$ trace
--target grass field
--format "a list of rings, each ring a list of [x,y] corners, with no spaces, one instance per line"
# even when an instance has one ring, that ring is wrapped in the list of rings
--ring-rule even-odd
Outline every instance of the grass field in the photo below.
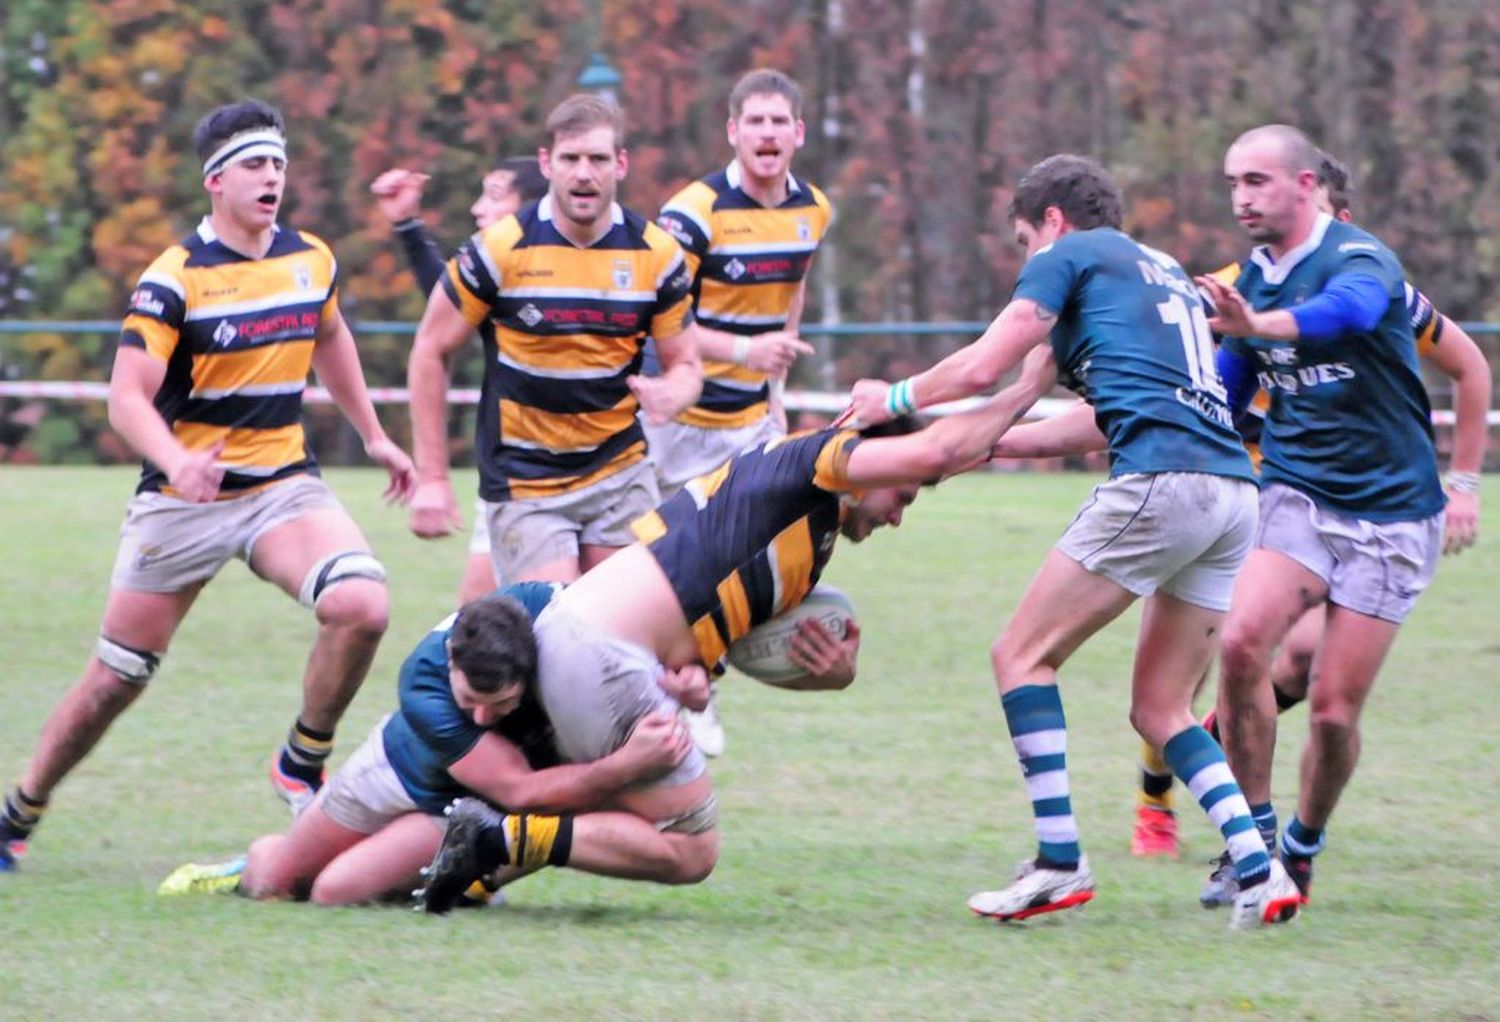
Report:
[[[0,875],[0,1019],[539,1018],[559,1019],[1358,1018],[1500,1019],[1496,795],[1500,788],[1500,642],[1493,582],[1500,573],[1500,493],[1491,487],[1481,547],[1445,564],[1396,646],[1366,716],[1364,761],[1336,818],[1311,907],[1294,926],[1243,936],[1225,931],[1225,915],[1198,909],[1195,896],[1218,837],[1194,807],[1184,806],[1186,853],[1177,864],[1128,856],[1137,742],[1125,719],[1134,614],[1095,639],[1063,672],[1075,804],[1100,891],[1082,914],[1007,929],[971,918],[964,897],[1003,880],[1033,845],[1031,816],[988,673],[987,646],[1046,549],[1094,480],[1074,475],[965,478],[923,496],[900,529],[839,552],[828,574],[859,606],[865,637],[859,681],[846,694],[786,694],[737,678],[723,688],[729,751],[713,768],[722,804],[723,853],[716,873],[698,888],[662,889],[554,872],[512,887],[509,907],[432,919],[394,908],[326,910],[221,897],[158,900],[154,885],[181,860],[222,858],[287,822],[263,769],[298,707],[296,687],[312,630],[310,615],[235,564],[201,598],[149,692],[59,791],[22,872]],[[123,470],[0,469],[0,778],[15,778],[53,701],[77,674],[94,636],[131,474]],[[464,553],[459,543],[421,545],[405,533],[403,513],[380,508],[373,472],[329,473],[391,570],[395,615],[376,667],[345,721],[336,758],[351,751],[393,700],[395,670],[412,643],[449,608]],[[1306,713],[1284,717],[1275,794],[1289,811]]]

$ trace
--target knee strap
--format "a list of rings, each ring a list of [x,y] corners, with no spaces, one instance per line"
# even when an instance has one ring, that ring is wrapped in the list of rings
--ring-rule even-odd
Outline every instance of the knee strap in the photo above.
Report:
[[[325,593],[338,584],[349,579],[361,578],[384,583],[388,577],[383,566],[371,553],[363,551],[345,551],[324,557],[312,566],[303,580],[298,596],[299,602],[313,609]]]
[[[148,683],[157,670],[165,653],[134,649],[101,634],[96,643],[96,657],[121,680],[130,684],[142,686]]]

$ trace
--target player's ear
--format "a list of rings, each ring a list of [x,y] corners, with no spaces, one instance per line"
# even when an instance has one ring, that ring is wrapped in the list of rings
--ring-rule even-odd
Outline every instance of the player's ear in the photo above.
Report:
[[[622,146],[618,151],[616,156],[617,162],[617,180],[624,180],[627,175],[629,162],[628,157],[628,150]]]

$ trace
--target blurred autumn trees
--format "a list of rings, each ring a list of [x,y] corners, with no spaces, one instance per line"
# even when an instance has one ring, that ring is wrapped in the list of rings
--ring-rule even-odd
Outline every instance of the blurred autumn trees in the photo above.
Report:
[[[1177,0],[556,0],[545,5],[514,0],[4,0],[0,56],[0,318],[114,318],[138,273],[157,251],[190,229],[207,207],[189,138],[194,121],[215,104],[251,94],[280,105],[288,120],[293,164],[285,220],[323,235],[339,255],[346,308],[353,319],[417,318],[423,304],[366,190],[380,169],[397,162],[429,171],[429,223],[452,245],[472,228],[466,211],[484,169],[502,156],[533,151],[546,110],[570,92],[591,50],[603,49],[620,71],[632,153],[624,200],[649,216],[673,190],[727,160],[724,100],[736,75],[759,64],[785,68],[807,89],[807,144],[797,168],[828,191],[839,209],[834,250],[816,267],[807,321],[987,319],[1005,300],[1019,264],[1004,215],[1014,179],[1038,158],[1063,149],[1094,155],[1115,171],[1127,191],[1130,230],[1196,269],[1216,268],[1244,250],[1221,184],[1222,149],[1242,129],[1271,120],[1297,123],[1354,169],[1357,215],[1398,250],[1411,276],[1453,318],[1500,320],[1500,4],[1483,0],[1243,0],[1235,4]],[[113,338],[0,336],[0,361],[52,378],[103,378]],[[907,341],[844,345],[840,377],[881,370]],[[406,340],[378,337],[365,342],[373,379],[399,382]]]

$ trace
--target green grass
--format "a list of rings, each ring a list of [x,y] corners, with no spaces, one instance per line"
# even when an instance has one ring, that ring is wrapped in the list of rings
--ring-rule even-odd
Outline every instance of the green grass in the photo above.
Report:
[[[1218,838],[1195,808],[1183,805],[1187,847],[1183,862],[1135,862],[1127,853],[1138,745],[1125,719],[1135,614],[1095,638],[1063,671],[1075,805],[1100,886],[1096,901],[1076,916],[1003,929],[968,916],[965,896],[1002,880],[1033,845],[1030,812],[989,677],[987,647],[1047,548],[1094,480],[1073,474],[968,478],[923,495],[902,528],[840,552],[827,576],[854,597],[866,634],[858,683],[845,694],[786,694],[737,678],[722,690],[730,748],[713,769],[722,801],[723,856],[713,876],[698,888],[664,889],[553,872],[515,886],[509,908],[431,919],[393,908],[331,910],[221,898],[157,900],[153,887],[179,861],[227,856],[287,821],[265,782],[264,765],[298,708],[297,683],[313,629],[305,611],[234,564],[207,589],[146,696],[61,789],[22,873],[0,876],[0,1018],[198,1019],[333,1018],[947,1019],[952,1018],[1500,1018],[1500,926],[1495,923],[1500,651],[1492,584],[1500,569],[1500,518],[1489,514],[1480,548],[1445,564],[1393,651],[1365,718],[1365,759],[1337,815],[1311,910],[1289,929],[1237,936],[1195,899]],[[19,772],[46,714],[80,668],[96,630],[130,475],[113,469],[0,470],[0,778]],[[329,473],[391,570],[395,616],[375,669],[341,729],[339,752],[348,753],[393,702],[394,671],[411,644],[449,608],[464,553],[459,543],[425,546],[405,534],[403,513],[380,508],[374,473]],[[1291,806],[1306,713],[1286,717],[1275,780],[1279,805]]]

